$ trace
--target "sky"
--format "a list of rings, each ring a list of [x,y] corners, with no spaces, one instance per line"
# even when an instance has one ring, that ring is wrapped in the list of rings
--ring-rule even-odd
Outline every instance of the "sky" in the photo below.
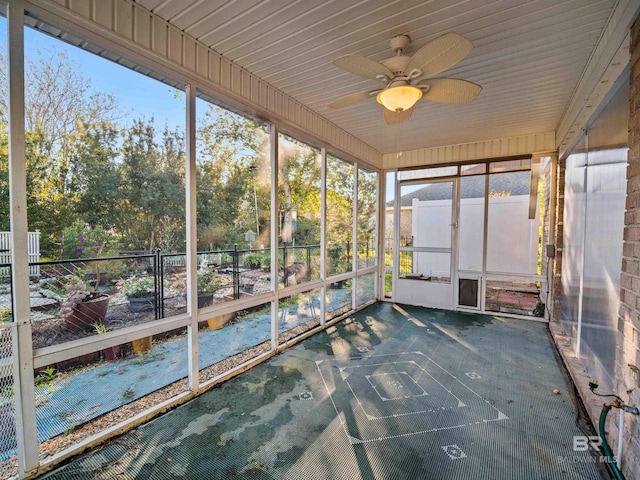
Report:
[[[27,60],[37,60],[39,51],[48,52],[58,51],[65,54],[68,60],[76,64],[80,72],[90,80],[93,90],[114,96],[118,103],[122,120],[129,122],[142,116],[148,119],[154,116],[159,134],[166,123],[171,130],[177,127],[184,128],[185,122],[185,96],[184,92],[110,61],[33,29],[25,27],[25,56]],[[0,51],[6,54],[6,34],[7,25],[5,17],[0,17]],[[198,119],[204,116],[206,103],[198,98],[196,105],[196,114]],[[394,186],[391,182],[386,189],[386,201],[393,198]]]
[[[184,92],[110,61],[33,29],[25,27],[25,59],[36,59],[38,51],[57,51],[65,53],[68,59],[76,64],[82,74],[89,78],[95,91],[113,95],[117,99],[122,117],[126,122],[142,116],[149,118],[154,117],[158,126],[163,127],[166,123],[170,129],[177,127],[184,128],[186,120],[184,101],[185,97]],[[0,49],[6,56],[7,34],[7,25],[6,18],[0,16]],[[205,102],[198,99],[197,107],[198,118],[203,115]]]

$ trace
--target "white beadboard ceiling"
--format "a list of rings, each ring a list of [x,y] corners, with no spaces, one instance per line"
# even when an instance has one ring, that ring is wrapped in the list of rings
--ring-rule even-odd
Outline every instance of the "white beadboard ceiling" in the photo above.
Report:
[[[615,5],[615,0],[323,0],[135,0],[141,5],[307,106],[383,153],[461,143],[555,131]],[[392,56],[388,41],[395,35],[408,34],[412,40],[408,55],[448,30],[466,36],[476,46],[468,57],[451,69],[439,75],[470,80],[481,85],[484,91],[469,105],[447,105],[420,100],[410,120],[400,126],[387,126],[382,118],[382,108],[373,98],[361,104],[337,110],[327,108],[326,104],[340,96],[377,86],[376,81],[364,79],[343,71],[332,64],[333,58],[350,53],[357,53],[379,61]]]

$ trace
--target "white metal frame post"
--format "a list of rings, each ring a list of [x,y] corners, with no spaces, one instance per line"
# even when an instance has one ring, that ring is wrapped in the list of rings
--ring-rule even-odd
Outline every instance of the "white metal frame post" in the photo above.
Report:
[[[386,180],[381,170],[376,172],[377,177],[376,206],[376,213],[377,223],[375,231],[376,264],[377,270],[375,277],[374,289],[376,302],[384,297],[384,292],[381,293],[381,285],[384,285],[384,253],[382,249],[384,233],[381,236],[381,228],[384,229],[384,216],[382,213],[385,202],[381,200],[381,192],[383,192],[386,184]]]
[[[187,312],[190,316],[190,322],[188,326],[188,354],[189,388],[196,391],[199,387],[198,344],[198,316],[197,293],[197,235],[196,170],[196,87],[192,85],[186,85],[186,206],[186,251],[187,273]]]
[[[8,16],[9,112],[9,164],[10,206],[13,312],[15,323],[13,342],[15,410],[18,470],[20,476],[39,467],[37,427],[36,422],[32,338],[30,314],[28,250],[28,228],[26,182],[25,123],[24,72],[24,9],[22,0],[17,0],[8,5]]]
[[[359,168],[357,163],[354,163],[354,197],[353,208],[352,239],[352,270],[354,273],[352,281],[352,309],[355,309],[357,304],[357,286],[358,278],[357,280],[358,270],[357,243],[358,205],[358,191],[359,187],[358,176]]]
[[[551,164],[550,171],[550,181],[549,208],[549,226],[547,244],[552,245],[554,249],[557,248],[556,241],[556,201],[557,176],[558,154],[554,152],[549,155]],[[548,321],[552,321],[552,313],[555,309],[553,292],[555,281],[555,255],[552,257],[547,257],[547,289],[548,289],[546,302],[545,315]]]
[[[385,230],[386,200],[386,190],[387,186],[386,175],[386,171],[380,171],[378,174],[378,196],[377,213],[378,217],[377,236],[378,259],[377,262],[378,269],[376,291],[376,297],[379,301],[385,299],[385,268],[386,264],[385,235]],[[384,201],[380,200],[380,195],[384,195]]]
[[[461,195],[460,188],[460,178],[458,175],[453,181],[452,204],[452,212],[451,233],[452,241],[451,245],[450,272],[450,277],[452,285],[453,305],[455,309],[459,306],[459,275],[458,271],[459,247],[460,206],[460,199]]]
[[[483,221],[483,235],[482,258],[481,290],[480,309],[484,313],[486,306],[487,270],[487,256],[488,226],[489,204],[490,173],[489,164],[486,167],[484,182],[484,198]]]
[[[398,171],[396,171],[394,177],[394,198],[393,227],[394,231],[393,238],[393,249],[392,256],[393,260],[392,269],[392,294],[391,301],[395,301],[396,293],[400,271],[400,254],[399,249],[400,243],[399,236],[400,238],[401,227],[400,223],[401,219],[401,208],[402,208],[400,196],[401,191]]]
[[[321,236],[320,241],[321,245],[320,252],[320,278],[322,282],[322,285],[320,289],[321,300],[320,305],[320,325],[325,326],[326,308],[326,287],[325,283],[326,277],[326,214],[327,162],[327,155],[326,148],[322,147],[321,150]]]
[[[277,349],[278,345],[279,315],[278,286],[279,264],[278,257],[279,253],[278,234],[278,151],[278,130],[274,124],[269,124],[270,144],[271,180],[271,283],[271,288],[274,293],[274,299],[272,303],[271,340],[273,350]]]

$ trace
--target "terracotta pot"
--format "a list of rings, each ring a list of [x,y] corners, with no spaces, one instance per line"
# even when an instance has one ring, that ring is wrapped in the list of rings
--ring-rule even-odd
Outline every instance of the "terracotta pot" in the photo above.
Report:
[[[117,345],[119,346],[110,347],[102,350],[105,357],[105,360],[109,362],[115,361],[117,359],[121,356],[121,346]]]
[[[98,323],[102,323],[107,313],[109,302],[109,295],[105,294],[98,294],[94,299],[82,302],[75,307],[72,313],[65,318],[66,322],[69,327],[75,328],[88,329],[93,328],[93,324]]]
[[[131,341],[134,354],[141,354],[151,350],[152,346],[152,336],[150,336]]]
[[[236,312],[230,313],[214,317],[208,319],[207,322],[210,330],[216,330],[220,329],[228,323],[236,319]]]

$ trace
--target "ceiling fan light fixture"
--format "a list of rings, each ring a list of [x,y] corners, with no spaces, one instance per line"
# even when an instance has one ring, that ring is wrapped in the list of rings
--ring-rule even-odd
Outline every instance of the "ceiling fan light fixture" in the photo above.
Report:
[[[379,93],[376,98],[379,103],[389,110],[394,112],[407,110],[415,105],[416,102],[422,97],[423,93],[420,89],[409,85],[403,85],[386,89]]]

